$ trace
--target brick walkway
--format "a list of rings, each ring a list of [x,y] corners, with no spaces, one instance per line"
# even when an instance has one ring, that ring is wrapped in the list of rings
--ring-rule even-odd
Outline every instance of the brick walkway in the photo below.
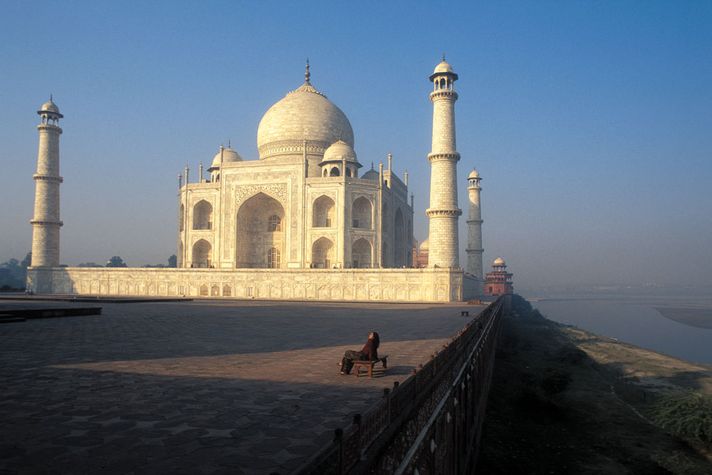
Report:
[[[264,302],[199,301],[175,303],[103,304],[104,315],[40,320],[0,325],[0,473],[96,473],[177,474],[214,473],[287,474],[332,438],[333,428],[346,426],[354,413],[362,412],[381,396],[383,388],[406,379],[414,367],[424,362],[469,320],[460,316],[462,307],[475,314],[479,308],[444,305],[310,304]],[[378,330],[382,339],[380,353],[390,354],[387,375],[372,379],[338,375],[337,363],[345,349],[360,349],[370,329]],[[62,306],[70,303],[37,302],[30,305]],[[0,307],[14,304],[0,301]]]

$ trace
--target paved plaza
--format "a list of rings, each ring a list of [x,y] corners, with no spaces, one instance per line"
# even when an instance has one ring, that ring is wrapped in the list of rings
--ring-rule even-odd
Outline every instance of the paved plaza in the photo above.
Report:
[[[143,303],[101,303],[103,315],[34,320],[0,325],[0,473],[91,473],[182,474],[213,473],[288,474],[333,437],[333,429],[347,426],[354,413],[363,412],[382,396],[383,389],[403,380],[469,321],[459,313],[467,309],[472,316],[482,308],[470,305],[360,304],[217,301]],[[389,354],[389,369],[383,377],[371,378],[339,375],[337,364],[345,349],[360,349],[371,329],[381,334],[381,354]],[[0,308],[85,305],[66,302],[22,302],[0,301]]]

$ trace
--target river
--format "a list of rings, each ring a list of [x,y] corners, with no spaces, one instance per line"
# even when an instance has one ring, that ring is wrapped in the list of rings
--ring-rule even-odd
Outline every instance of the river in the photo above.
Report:
[[[712,364],[712,297],[696,297],[633,295],[606,295],[598,296],[529,298],[532,305],[548,318],[557,322],[576,326],[594,333],[614,338],[645,348],[696,363]]]

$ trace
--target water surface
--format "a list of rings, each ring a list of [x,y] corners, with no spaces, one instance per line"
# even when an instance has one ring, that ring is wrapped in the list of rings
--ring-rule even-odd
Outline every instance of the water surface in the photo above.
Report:
[[[555,321],[576,326],[580,328],[692,362],[712,364],[712,301],[706,298],[693,300],[677,297],[643,296],[636,297],[626,296],[609,296],[605,297],[558,298],[532,299],[532,305],[548,318]]]

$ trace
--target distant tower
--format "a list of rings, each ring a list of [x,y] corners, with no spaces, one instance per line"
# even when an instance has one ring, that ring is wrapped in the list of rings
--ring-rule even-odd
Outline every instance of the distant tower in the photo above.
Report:
[[[498,296],[513,293],[513,284],[512,280],[513,274],[507,271],[507,266],[505,260],[499,256],[493,262],[491,272],[487,273],[484,288],[484,294],[490,296]]]
[[[428,158],[431,165],[430,206],[426,213],[429,219],[429,267],[442,267],[446,268],[459,267],[458,220],[462,212],[458,207],[457,192],[457,163],[460,157],[456,149],[455,119],[454,106],[458,96],[454,89],[454,83],[459,77],[443,58],[429,78],[434,83],[434,89],[429,96],[433,106],[432,148]]]
[[[59,175],[59,137],[63,130],[57,124],[63,116],[50,96],[50,101],[43,104],[37,112],[41,118],[41,122],[37,127],[39,134],[39,143],[37,163],[37,170],[33,177],[35,181],[35,193],[34,216],[31,222],[33,226],[32,253],[31,266],[36,267],[59,267],[60,233],[60,228],[63,224],[60,220],[60,202],[59,187],[63,180]]]
[[[468,226],[468,233],[467,260],[466,271],[481,280],[483,279],[483,262],[482,257],[484,249],[482,247],[482,227],[480,194],[481,190],[480,183],[481,179],[476,169],[475,169],[468,175],[468,188],[469,208],[467,224]]]

